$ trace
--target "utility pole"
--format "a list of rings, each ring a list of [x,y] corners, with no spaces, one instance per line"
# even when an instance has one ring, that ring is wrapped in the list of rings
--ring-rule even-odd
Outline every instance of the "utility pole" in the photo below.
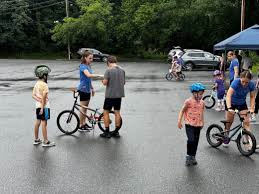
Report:
[[[68,35],[67,34],[68,44],[67,42],[68,46],[67,44],[68,54],[68,60],[72,59],[71,58],[70,45],[70,39]],[[68,0],[65,0],[66,8],[66,16],[68,19],[69,15],[69,4]]]
[[[245,30],[244,29],[245,19],[245,0],[242,0],[241,7],[241,31]]]

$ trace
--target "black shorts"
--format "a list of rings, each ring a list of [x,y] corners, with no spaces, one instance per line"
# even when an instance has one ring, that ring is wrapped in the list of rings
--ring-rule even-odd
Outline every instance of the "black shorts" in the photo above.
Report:
[[[89,93],[84,92],[80,91],[77,92],[79,92],[80,100],[81,101],[89,101],[91,97],[91,94]]]
[[[246,103],[242,105],[233,105],[232,103],[231,108],[231,109],[235,110],[235,109],[239,110],[237,111],[248,110],[247,104]],[[225,110],[227,110],[226,100],[225,103]]]
[[[43,110],[43,114],[40,115],[40,109],[42,108],[37,108],[36,111],[36,116],[37,120],[46,120],[50,119],[50,109],[48,108],[44,108]]]
[[[113,107],[114,109],[115,110],[120,110],[121,106],[121,98],[105,98],[103,109],[106,110],[110,110],[108,111],[112,110]]]

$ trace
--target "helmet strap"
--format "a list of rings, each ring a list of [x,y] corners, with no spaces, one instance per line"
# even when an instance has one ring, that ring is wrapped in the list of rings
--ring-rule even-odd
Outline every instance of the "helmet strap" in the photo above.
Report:
[[[44,82],[47,83],[47,79],[48,77],[49,76],[45,75],[43,77]]]

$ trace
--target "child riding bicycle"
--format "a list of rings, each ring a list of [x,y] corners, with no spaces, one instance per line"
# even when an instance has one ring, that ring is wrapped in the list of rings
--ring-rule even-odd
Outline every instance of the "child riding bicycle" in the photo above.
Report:
[[[177,57],[178,56],[174,56],[172,61],[171,70],[170,69],[171,73],[173,73],[175,75],[176,79],[178,79],[181,77],[179,76],[181,73],[181,65]]]
[[[184,117],[186,132],[188,140],[187,141],[187,152],[186,161],[185,165],[188,166],[197,164],[196,158],[195,158],[199,141],[200,131],[204,125],[204,115],[203,117],[204,112],[205,104],[203,100],[202,101],[202,96],[205,90],[205,86],[199,83],[195,83],[190,86],[190,90],[192,94],[192,97],[191,97],[186,100],[185,101],[183,106],[179,114],[178,119],[178,128],[181,129],[182,127],[182,117]]]

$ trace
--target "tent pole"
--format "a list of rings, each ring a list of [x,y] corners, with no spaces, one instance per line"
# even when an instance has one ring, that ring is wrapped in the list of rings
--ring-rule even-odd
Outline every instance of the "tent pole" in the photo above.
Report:
[[[227,52],[225,48],[224,53],[224,70],[223,70],[225,74],[226,69],[227,59]]]

